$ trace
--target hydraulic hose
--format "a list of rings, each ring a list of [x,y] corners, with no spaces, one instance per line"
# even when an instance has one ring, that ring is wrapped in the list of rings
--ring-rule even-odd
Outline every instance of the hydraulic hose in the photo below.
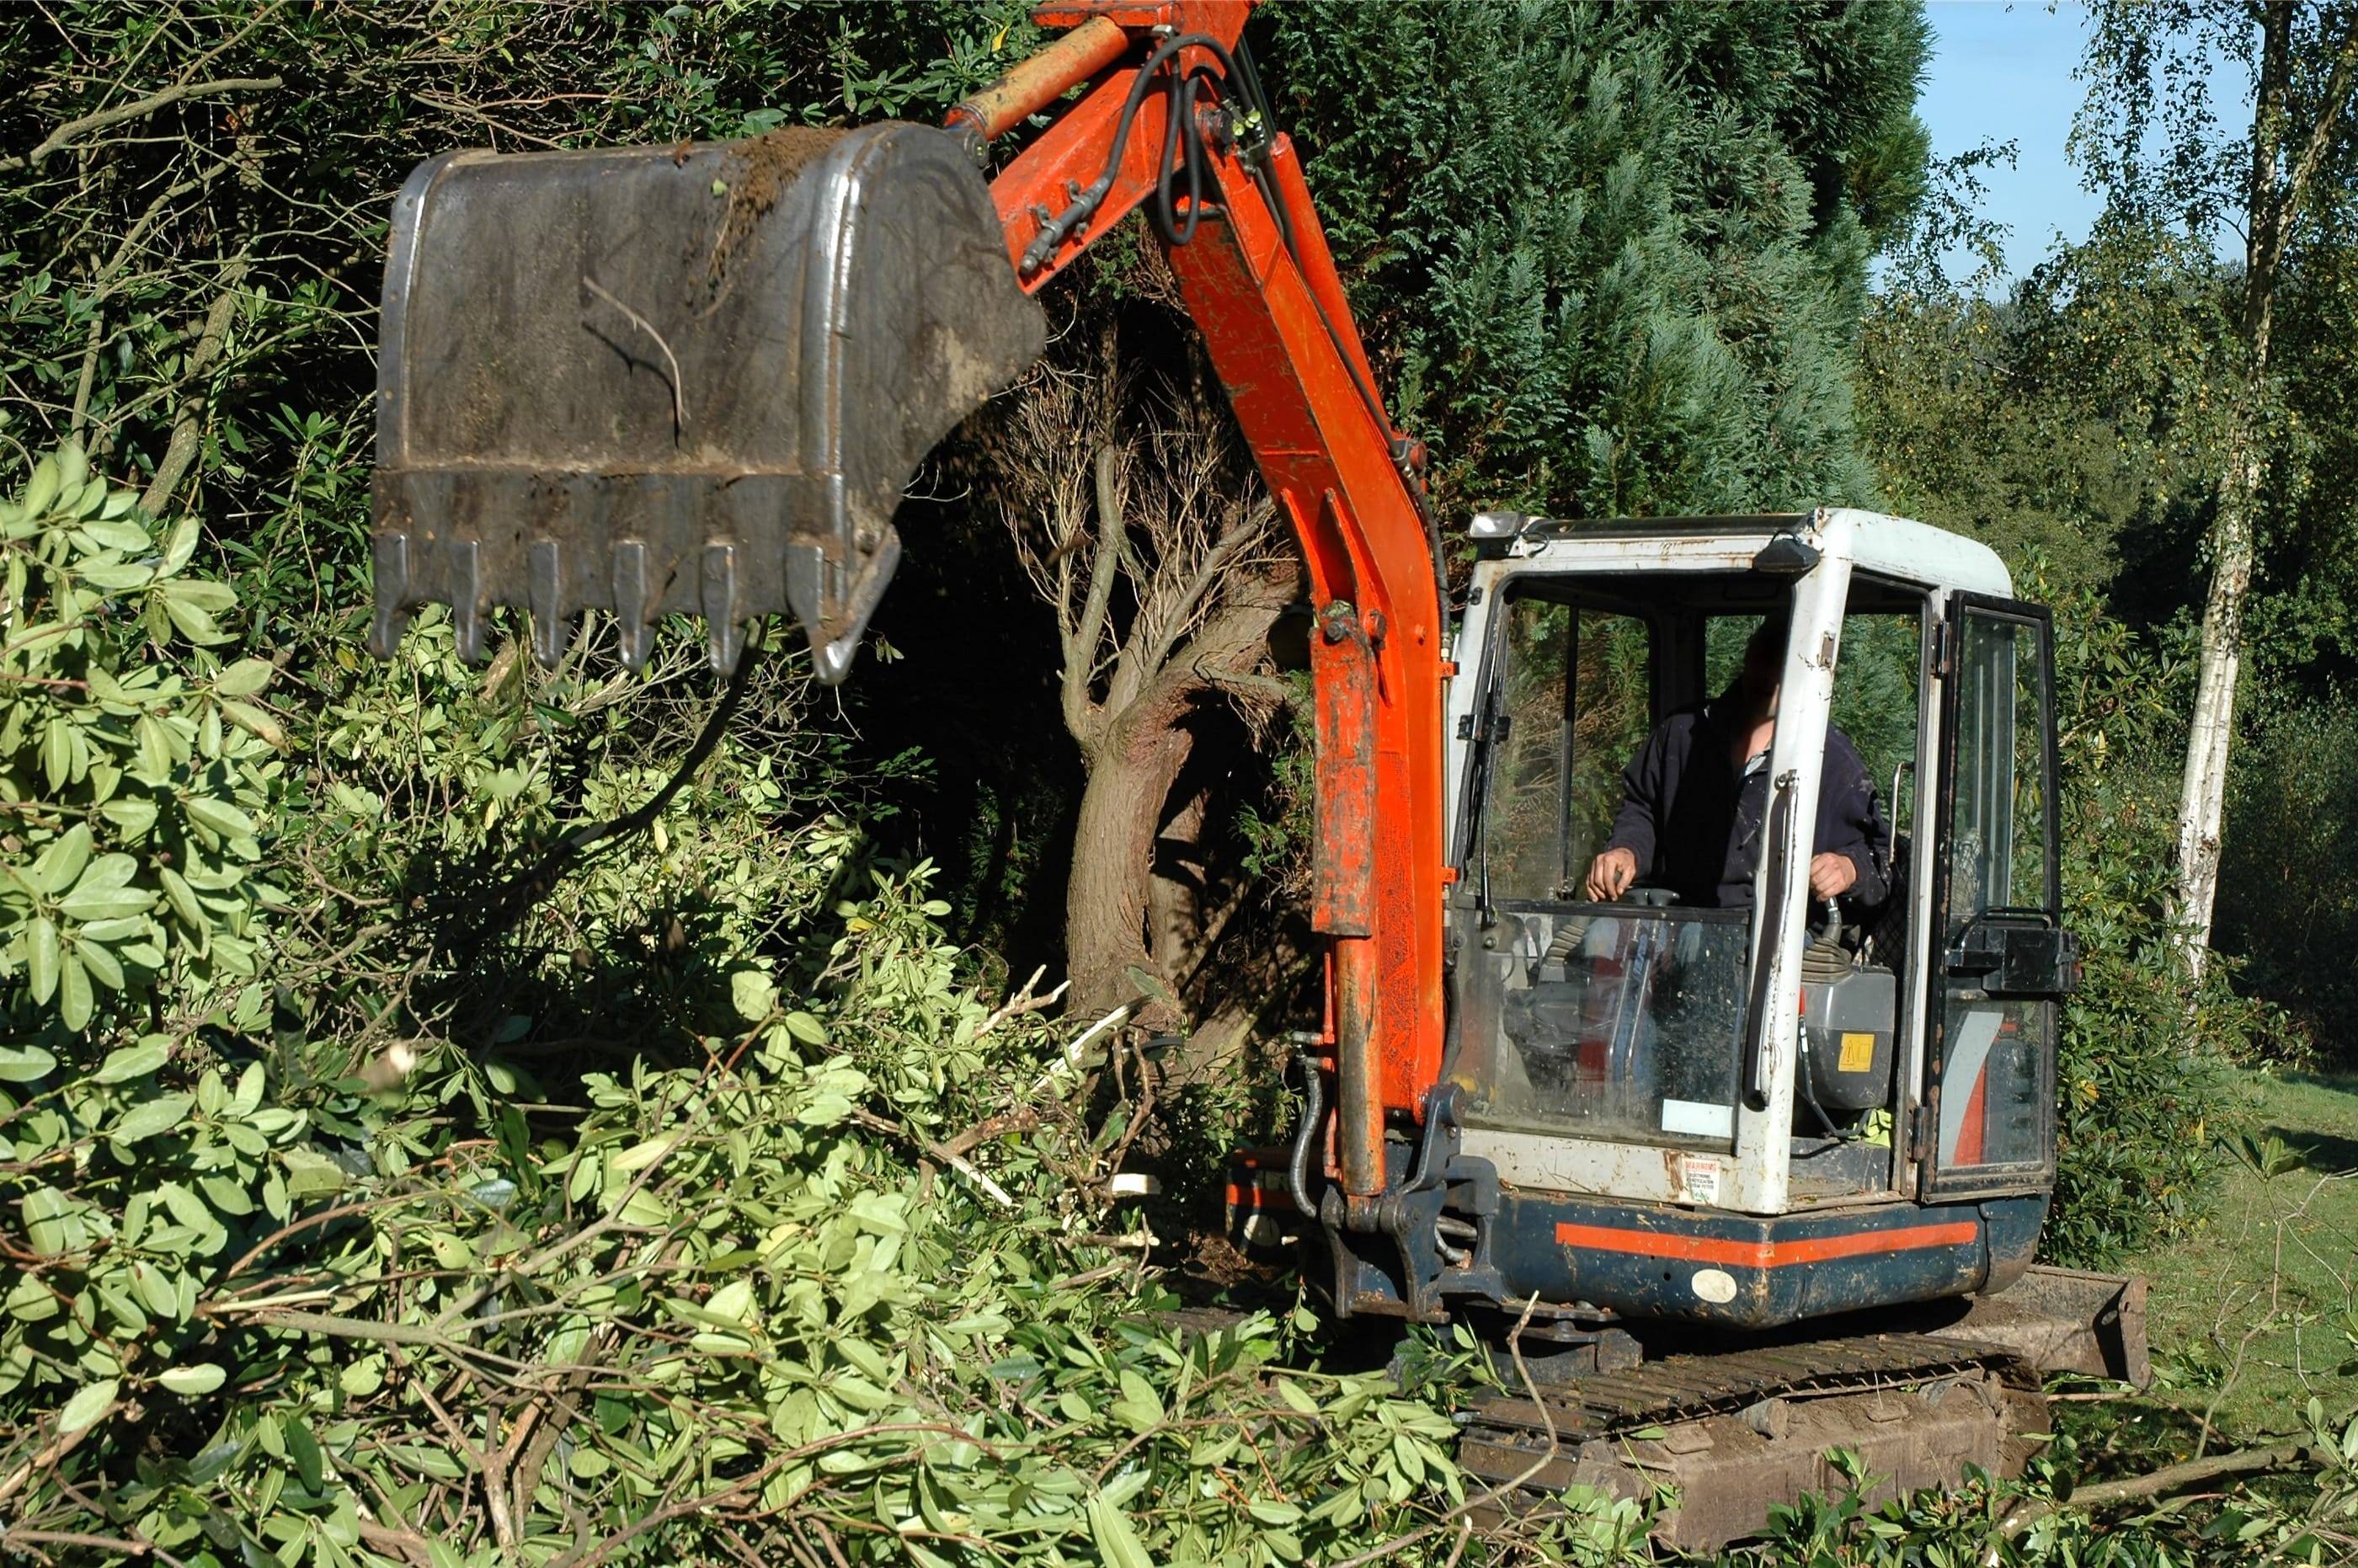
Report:
[[[1325,1119],[1323,1071],[1314,1054],[1306,1050],[1297,1054],[1305,1076],[1303,1115],[1291,1151],[1288,1167],[1289,1195],[1305,1220],[1315,1220],[1318,1213],[1308,1194],[1308,1162],[1314,1140]]]

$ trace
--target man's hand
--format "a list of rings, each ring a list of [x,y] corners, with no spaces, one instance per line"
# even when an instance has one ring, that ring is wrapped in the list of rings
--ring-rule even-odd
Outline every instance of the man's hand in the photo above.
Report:
[[[1817,854],[1810,863],[1809,881],[1813,896],[1823,899],[1832,899],[1847,891],[1857,880],[1857,868],[1849,856],[1835,851]]]
[[[1606,850],[1592,861],[1585,881],[1585,892],[1591,902],[1607,902],[1618,898],[1635,881],[1639,870],[1635,852],[1626,847]]]

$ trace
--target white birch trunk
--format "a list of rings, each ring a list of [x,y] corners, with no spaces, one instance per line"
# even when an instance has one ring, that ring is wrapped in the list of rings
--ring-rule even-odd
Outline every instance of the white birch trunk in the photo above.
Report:
[[[2231,438],[2230,460],[2220,482],[2211,538],[2214,561],[2201,635],[2198,684],[2182,778],[2176,847],[2176,900],[2185,958],[2192,974],[2201,976],[2208,957],[2221,852],[2221,828],[2241,654],[2242,628],[2255,557],[2253,514],[2263,472],[2247,412]]]

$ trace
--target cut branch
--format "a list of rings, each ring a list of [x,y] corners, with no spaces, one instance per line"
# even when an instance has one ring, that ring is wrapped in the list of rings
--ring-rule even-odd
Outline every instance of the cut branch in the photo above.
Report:
[[[0,160],[0,171],[38,166],[47,157],[86,134],[157,113],[180,102],[235,92],[274,90],[283,85],[283,78],[274,76],[265,78],[236,78],[175,85],[144,98],[64,123],[22,158]]]
[[[2093,1513],[2135,1502],[2162,1497],[2222,1477],[2258,1473],[2320,1461],[2320,1457],[2306,1444],[2288,1443],[2259,1448],[2241,1450],[2177,1464],[2140,1476],[2083,1487],[2061,1501],[2042,1499],[2027,1503],[2011,1512],[2001,1526],[2001,1534],[2011,1540],[2039,1519],[2061,1509],[2074,1509]]]
[[[205,382],[224,350],[240,299],[240,287],[247,269],[247,254],[242,251],[223,270],[221,290],[208,311],[181,377],[182,402],[163,455],[140,504],[150,516],[160,516],[195,459],[201,439],[201,413],[206,406]]]

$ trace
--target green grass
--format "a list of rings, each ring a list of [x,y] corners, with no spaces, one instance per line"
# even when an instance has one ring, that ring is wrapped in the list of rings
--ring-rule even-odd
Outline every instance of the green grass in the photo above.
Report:
[[[2194,1433],[2206,1418],[2228,1444],[2303,1428],[2302,1409],[2313,1395],[2341,1416],[2358,1401],[2358,1077],[2250,1075],[2242,1079],[2250,1098],[2249,1129],[2226,1163],[2215,1215],[2198,1235],[2127,1264],[2150,1278],[2150,1334],[2158,1373],[2153,1414]]]

